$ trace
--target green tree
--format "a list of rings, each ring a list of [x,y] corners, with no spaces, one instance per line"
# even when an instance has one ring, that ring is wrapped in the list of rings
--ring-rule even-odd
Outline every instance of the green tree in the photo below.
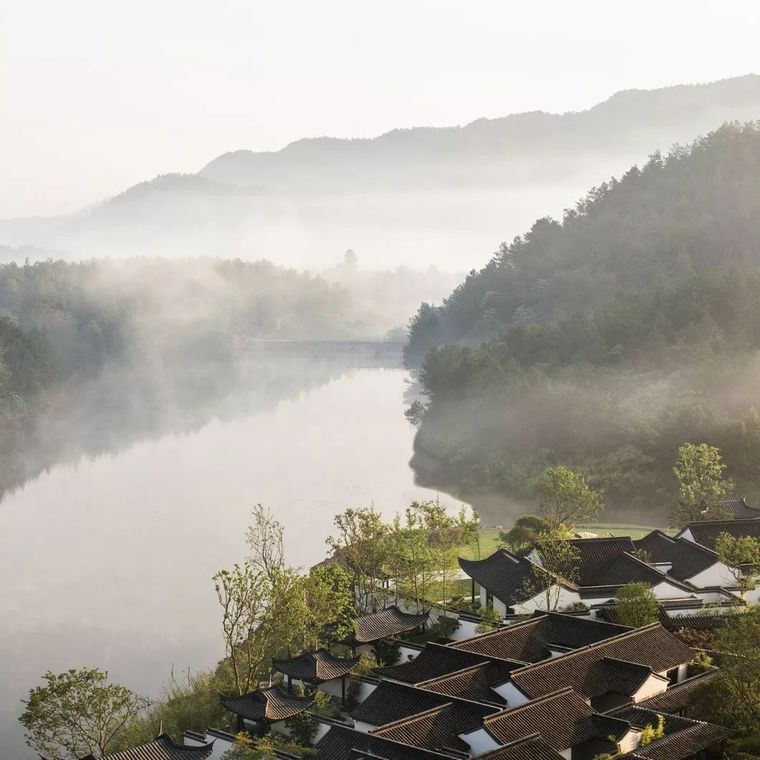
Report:
[[[755,588],[760,578],[760,541],[752,536],[733,536],[729,533],[723,532],[718,535],[715,544],[715,550],[721,562],[727,565],[734,578],[742,596],[748,591]]]
[[[760,722],[760,606],[750,606],[745,613],[727,619],[725,625],[716,632],[713,649],[720,652],[720,667],[715,676],[697,692],[691,704],[693,717],[727,726],[746,736],[756,733]]]
[[[583,475],[563,465],[546,468],[537,481],[542,494],[540,508],[542,515],[554,526],[564,525],[572,528],[579,522],[593,520],[604,507],[602,494],[590,486]]]
[[[559,525],[555,529],[539,534],[532,551],[529,556],[534,563],[531,577],[527,578],[519,592],[521,599],[541,595],[545,611],[557,611],[562,597],[562,580],[577,584],[580,565],[580,552],[569,540],[572,534],[565,526]]]
[[[383,523],[381,516],[376,510],[367,508],[355,509],[351,508],[336,516],[334,520],[336,535],[329,537],[326,541],[336,557],[342,560],[350,573],[355,591],[356,614],[363,614],[376,611],[382,604],[383,583],[387,574],[388,558],[387,525]]]
[[[423,515],[416,502],[405,510],[403,523],[399,515],[394,519],[388,538],[389,563],[394,577],[394,586],[398,595],[413,600],[419,612],[429,603],[431,589],[435,579],[435,556]]]
[[[673,527],[682,527],[690,522],[701,520],[720,519],[726,516],[719,506],[719,502],[727,497],[733,491],[733,482],[724,478],[725,465],[720,450],[705,443],[696,444],[686,443],[679,447],[673,472],[678,482],[679,490],[678,498],[671,517]]]
[[[44,685],[31,688],[27,699],[23,701],[25,708],[19,719],[24,728],[27,744],[36,751],[50,760],[66,760],[91,755],[101,757],[118,743],[120,736],[128,725],[148,703],[126,687],[108,682],[108,673],[95,668],[83,668],[58,674],[48,671],[42,677]]]
[[[314,568],[304,579],[304,597],[306,613],[303,648],[313,651],[326,645],[332,640],[342,640],[354,631],[356,620],[353,589],[349,573],[341,567],[334,565],[321,565]]]
[[[616,609],[622,624],[633,627],[640,627],[658,621],[660,604],[649,583],[633,581],[621,586],[616,596]]]
[[[226,656],[223,670],[229,670],[233,688],[240,694],[245,694],[257,685],[259,679],[266,675],[271,658],[301,644],[304,638],[308,614],[305,603],[303,581],[299,574],[289,569],[279,571],[270,579],[264,572],[256,570],[250,559],[241,564],[235,564],[231,570],[221,570],[212,578],[222,611],[222,626]]]
[[[261,504],[257,504],[252,511],[253,522],[246,531],[245,539],[251,551],[250,557],[252,566],[255,570],[264,574],[271,580],[276,574],[284,569],[284,530],[282,526],[272,515],[269,509],[265,509]]]
[[[549,521],[541,516],[533,515],[522,515],[516,521],[513,527],[506,531],[500,531],[499,536],[501,545],[516,554],[525,554],[533,547],[540,535],[548,532],[551,528]]]

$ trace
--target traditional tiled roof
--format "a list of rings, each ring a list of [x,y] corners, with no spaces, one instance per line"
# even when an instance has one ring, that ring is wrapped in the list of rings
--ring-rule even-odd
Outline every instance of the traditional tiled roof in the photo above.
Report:
[[[287,694],[278,685],[265,689],[259,689],[242,696],[222,696],[221,701],[225,708],[231,712],[245,719],[255,721],[274,722],[291,718],[301,713],[314,703],[314,698]]]
[[[504,699],[492,688],[509,680],[509,675],[517,666],[511,662],[496,662],[490,661],[477,664],[453,673],[419,683],[420,687],[437,693],[485,703],[501,705],[505,703]]]
[[[413,614],[404,612],[394,605],[383,610],[359,617],[357,621],[356,630],[348,639],[355,644],[368,644],[379,640],[411,631],[424,625],[428,621],[429,613],[419,614]]]
[[[602,667],[607,685],[606,691],[626,695],[634,695],[653,674],[650,667],[640,664],[612,658],[605,658],[602,662]],[[666,684],[668,679],[664,679]]]
[[[681,682],[672,686],[662,693],[638,703],[640,707],[663,713],[681,713],[691,704],[695,693],[707,683],[714,679],[719,671],[710,670]]]
[[[722,627],[744,613],[744,608],[729,609],[715,611],[710,609],[703,609],[684,615],[670,615],[664,610],[660,610],[660,623],[670,631],[678,631],[686,629],[699,630],[714,630]]]
[[[636,543],[637,550],[644,550],[649,556],[649,560],[654,563],[670,563],[671,567],[667,572],[671,576],[684,581],[707,569],[719,561],[717,554],[706,547],[683,538],[675,539],[669,537],[659,531],[654,531]]]
[[[273,659],[272,664],[274,669],[292,678],[314,684],[323,683],[346,675],[359,661],[359,657],[341,658],[335,656],[326,649],[320,649],[315,652],[305,652],[293,658],[287,659]]]
[[[531,734],[540,734],[549,745],[560,752],[593,739],[606,740],[610,735],[620,738],[626,734],[630,727],[626,721],[597,714],[583,699],[570,688],[566,688],[514,708],[505,710],[484,720],[483,727],[499,743],[506,744]]]
[[[735,498],[731,499],[726,499],[716,502],[711,506],[734,519],[756,519],[760,518],[760,508],[748,505],[744,498]]]
[[[348,758],[375,757],[385,760],[440,760],[440,758],[451,758],[449,755],[426,749],[418,748],[383,737],[359,731],[346,727],[333,726],[316,744],[318,760],[348,760]]]
[[[412,746],[443,752],[468,752],[470,746],[459,738],[459,734],[478,728],[482,725],[484,716],[481,710],[464,708],[460,705],[449,703],[431,709],[422,713],[405,718],[393,723],[373,729],[370,733],[374,735],[408,744]]]
[[[680,716],[648,709],[637,705],[627,705],[608,713],[614,716],[629,722],[633,727],[642,729],[648,726],[656,727],[661,715],[664,722],[664,734],[671,734],[692,726],[696,721]]]
[[[605,585],[615,582],[606,580],[610,565],[617,559],[628,553],[633,553],[635,548],[630,537],[601,537],[599,538],[577,539],[570,540],[570,544],[578,551],[580,557],[578,585],[585,586]]]
[[[204,760],[210,756],[213,750],[213,742],[199,746],[182,745],[175,743],[167,734],[161,734],[154,740],[131,748],[104,755],[107,760]],[[91,754],[81,760],[95,760]]]
[[[689,523],[681,532],[678,537],[688,530],[691,534],[695,542],[714,550],[716,540],[721,533],[728,533],[734,537],[749,536],[760,539],[760,519],[744,519],[739,520],[705,521]]]
[[[611,659],[633,663],[650,668],[653,673],[661,673],[693,660],[693,651],[659,624],[655,623],[546,661],[533,664],[511,672],[510,680],[519,690],[531,698],[536,698],[569,686],[585,698],[597,697],[610,692],[624,694],[628,689],[618,693],[614,682],[608,682],[605,660]]]
[[[633,760],[644,758],[651,760],[686,760],[697,756],[701,751],[714,745],[718,745],[729,737],[732,731],[713,724],[702,722],[695,722],[691,726],[653,741],[645,747],[639,748],[631,753],[621,756]]]
[[[646,553],[648,560],[655,563],[663,562],[670,562],[670,558],[674,539],[659,529],[655,529],[640,539],[633,541],[636,551]]]
[[[563,756],[555,750],[538,734],[534,734],[505,745],[489,752],[477,756],[477,760],[562,760]]]
[[[540,567],[526,558],[515,555],[504,549],[499,549],[489,557],[481,560],[471,560],[459,558],[459,564],[462,570],[495,597],[509,606],[523,601],[538,592],[542,584],[543,572]],[[563,581],[563,585],[574,588],[573,584]],[[547,583],[549,576],[545,576]]]
[[[629,630],[627,627],[576,616],[550,612],[537,614],[529,620],[502,628],[452,644],[452,647],[470,652],[527,662],[534,662],[550,657],[550,648],[575,649],[601,641]]]
[[[382,681],[351,714],[352,719],[375,726],[381,726],[398,721],[448,703],[461,706],[466,710],[473,710],[482,716],[498,711],[498,707],[480,704],[464,699],[454,697],[415,686],[387,681]]]
[[[456,672],[475,664],[498,659],[481,654],[476,654],[458,649],[451,646],[429,642],[416,658],[408,662],[396,665],[377,668],[376,672],[381,676],[407,683],[416,684]],[[506,667],[513,668],[520,667],[525,663],[509,661],[502,661]]]

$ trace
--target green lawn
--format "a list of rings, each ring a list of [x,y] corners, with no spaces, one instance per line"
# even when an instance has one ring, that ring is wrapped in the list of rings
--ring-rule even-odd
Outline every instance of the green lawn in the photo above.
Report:
[[[630,536],[634,539],[639,539],[651,531],[653,527],[644,525],[621,523],[590,523],[577,526],[577,530],[594,533],[601,537],[606,536]],[[480,558],[489,557],[499,546],[499,529],[493,528],[485,528],[480,531]],[[477,548],[473,546],[463,546],[460,553],[463,557],[471,559],[477,558]]]

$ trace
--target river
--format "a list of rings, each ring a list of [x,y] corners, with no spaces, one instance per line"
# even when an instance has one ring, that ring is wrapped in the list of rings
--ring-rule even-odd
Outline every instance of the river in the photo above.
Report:
[[[245,554],[244,533],[253,503],[266,504],[284,525],[289,562],[306,567],[324,558],[333,515],[347,508],[373,505],[389,516],[413,500],[437,498],[436,492],[415,486],[410,465],[414,430],[402,415],[407,376],[400,368],[352,369],[333,365],[311,382],[274,372],[266,394],[253,382],[254,391],[226,388],[191,425],[176,424],[176,408],[167,418],[175,424],[151,425],[149,436],[132,435],[125,441],[61,460],[4,498],[0,505],[0,578],[4,578],[0,607],[0,753],[4,758],[31,757],[17,722],[23,697],[42,673],[89,665],[108,669],[113,679],[147,696],[156,697],[171,670],[206,669],[222,656],[219,611],[210,578],[215,571],[240,560]],[[96,440],[115,440],[101,419]],[[455,501],[441,494],[441,500],[455,507]]]

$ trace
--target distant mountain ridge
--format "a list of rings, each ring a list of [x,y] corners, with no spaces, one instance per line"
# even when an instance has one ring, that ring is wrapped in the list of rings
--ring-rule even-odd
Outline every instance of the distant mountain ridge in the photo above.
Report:
[[[521,158],[526,150],[545,152],[571,149],[617,149],[623,140],[629,139],[649,145],[649,149],[671,147],[657,140],[659,130],[670,125],[678,128],[691,120],[696,131],[691,137],[717,127],[721,121],[757,119],[760,102],[760,75],[750,75],[701,85],[679,85],[653,90],[625,90],[586,110],[559,114],[537,111],[518,113],[495,119],[481,118],[463,126],[396,129],[373,138],[344,139],[331,137],[306,138],[294,142],[275,152],[234,151],[217,157],[199,171],[199,175],[225,183],[247,186],[284,186],[287,181],[308,181],[311,173],[338,166],[355,173],[363,167],[355,165],[359,159],[369,162],[368,168],[374,173],[389,170],[388,160],[404,166],[411,160],[417,169],[430,162],[448,164],[481,159],[512,160]],[[685,139],[674,134],[673,139]]]
[[[0,221],[0,246],[29,246],[63,252],[68,257],[155,255],[183,256],[218,255],[255,259],[268,258],[277,263],[314,269],[333,264],[347,247],[356,250],[364,266],[382,268],[412,263],[459,270],[474,267],[505,238],[518,233],[544,212],[558,213],[588,188],[676,142],[688,142],[727,121],[760,119],[760,76],[753,74],[712,83],[620,92],[586,111],[554,115],[538,111],[474,121],[464,126],[398,129],[371,139],[306,138],[269,154],[240,150],[218,156],[196,174],[163,176],[139,184],[114,197],[70,215]]]

